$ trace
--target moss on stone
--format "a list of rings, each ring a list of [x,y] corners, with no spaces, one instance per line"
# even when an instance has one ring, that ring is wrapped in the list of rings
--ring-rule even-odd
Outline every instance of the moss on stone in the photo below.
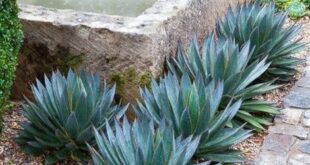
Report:
[[[65,73],[71,68],[76,70],[83,61],[83,54],[79,55],[75,55],[71,54],[70,53],[68,49],[63,47],[61,49],[58,45],[58,52],[52,55],[49,54],[48,50],[45,45],[39,44],[41,45],[35,45],[33,49],[30,49],[30,52],[26,54],[29,61],[30,59],[31,63],[34,63],[39,66],[44,73],[49,73],[52,71],[57,69],[64,73]]]
[[[68,48],[58,46],[58,51],[53,53],[49,52],[47,46],[43,44],[34,43],[34,44],[27,43],[27,39],[26,42],[23,46],[19,56],[18,62],[18,66],[16,72],[16,78],[12,90],[12,94],[11,99],[17,100],[21,100],[25,96],[30,99],[33,99],[31,89],[29,84],[35,83],[35,79],[39,79],[40,81],[44,83],[44,75],[47,74],[48,76],[54,71],[58,69],[63,73],[67,73],[70,67],[71,68],[77,71],[79,70],[83,62],[85,56],[83,54],[77,55],[70,53]]]
[[[111,74],[110,77],[110,82],[112,83],[116,83],[117,85],[117,95],[123,96],[122,92],[124,92],[124,90],[132,90],[132,88],[134,88],[138,89],[139,86],[149,86],[151,81],[151,73],[147,71],[143,72],[140,72],[133,68],[130,68],[125,71],[117,73]],[[125,100],[126,100],[128,101],[129,100],[125,98]],[[130,88],[128,89],[125,88]],[[131,91],[134,92],[136,91]]]

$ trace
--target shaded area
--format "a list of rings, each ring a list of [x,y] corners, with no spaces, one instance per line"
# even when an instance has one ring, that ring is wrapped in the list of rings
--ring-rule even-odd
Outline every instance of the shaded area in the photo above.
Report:
[[[83,55],[70,55],[68,48],[59,46],[58,52],[52,55],[50,54],[46,45],[42,44],[33,44],[29,47],[25,45],[29,45],[26,39],[19,56],[17,69],[16,72],[16,77],[13,85],[12,92],[12,96],[11,96],[13,100],[23,100],[25,95],[28,98],[32,98],[32,92],[31,94],[30,84],[34,83],[36,78],[43,82],[44,82],[44,74],[48,74],[58,69],[62,72],[67,72],[70,68],[74,69],[78,69],[83,60]]]

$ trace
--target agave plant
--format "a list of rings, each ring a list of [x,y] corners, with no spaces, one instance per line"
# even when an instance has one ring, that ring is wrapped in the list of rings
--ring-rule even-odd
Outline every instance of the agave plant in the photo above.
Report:
[[[206,37],[200,54],[198,43],[195,37],[192,41],[188,53],[185,52],[182,44],[180,43],[176,57],[167,62],[169,70],[175,74],[180,78],[184,73],[189,74],[192,79],[202,74],[204,80],[207,81],[211,78],[218,80],[223,80],[225,86],[222,99],[220,105],[223,109],[231,99],[235,100],[242,99],[243,103],[234,120],[233,124],[237,124],[239,125],[247,122],[249,127],[258,131],[264,129],[263,125],[270,124],[268,117],[271,114],[275,114],[279,111],[270,103],[252,99],[253,96],[266,93],[269,91],[278,87],[275,85],[271,85],[273,81],[251,85],[251,84],[265,72],[270,65],[265,63],[265,59],[248,64],[251,58],[252,53],[250,50],[250,42],[245,43],[244,47],[240,50],[238,45],[234,41],[233,39],[228,39],[220,38],[218,43],[215,42],[214,35],[212,33]]]
[[[162,119],[165,119],[173,128],[176,135],[185,137],[194,136],[202,136],[197,150],[195,154],[195,158],[200,158],[217,162],[242,162],[242,157],[239,152],[232,150],[231,146],[244,140],[250,136],[249,131],[244,131],[241,126],[237,128],[226,128],[225,126],[235,115],[241,104],[240,100],[231,105],[230,103],[223,111],[219,111],[219,105],[221,100],[224,87],[222,82],[211,81],[206,84],[201,77],[196,79],[192,82],[186,73],[182,77],[180,81],[176,75],[169,73],[158,84],[154,79],[151,84],[151,91],[146,88],[140,90],[142,101],[137,101],[137,105],[134,105],[134,109],[138,117],[143,118],[148,118],[153,120],[155,124],[160,125]]]
[[[134,165],[186,165],[191,159],[199,143],[199,137],[194,138],[190,137],[183,139],[181,137],[175,138],[174,134],[171,128],[162,123],[162,125],[157,129],[155,129],[153,122],[149,122],[144,120],[135,121],[132,126],[128,123],[128,121],[125,117],[122,126],[115,120],[115,132],[107,122],[106,127],[106,133],[100,133],[94,128],[94,133],[99,151],[96,151],[93,147],[89,146],[89,149],[92,155],[93,161],[95,165]]]
[[[259,3],[247,3],[238,6],[235,11],[230,8],[227,13],[224,19],[218,22],[216,30],[219,37],[234,38],[241,48],[246,42],[250,41],[250,46],[254,51],[248,64],[249,65],[258,60],[262,60],[266,58],[266,62],[271,64],[267,71],[263,74],[262,79],[269,80],[276,78],[280,81],[289,81],[294,75],[296,71],[296,66],[301,61],[291,56],[294,53],[299,51],[303,46],[299,39],[295,39],[300,30],[300,26],[294,25],[284,28],[284,23],[287,17],[287,14],[282,12],[277,12],[273,3],[260,6]]]
[[[49,153],[45,160],[46,164],[51,164],[69,158],[76,160],[83,158],[88,150],[85,141],[92,145],[96,139],[92,135],[92,126],[98,129],[105,127],[106,121],[111,121],[112,118],[120,118],[128,106],[122,107],[118,105],[112,105],[115,92],[115,84],[112,88],[105,84],[103,90],[100,89],[100,80],[98,74],[94,75],[83,71],[78,75],[74,73],[70,70],[66,78],[58,72],[54,72],[49,80],[45,75],[44,84],[37,80],[37,85],[32,85],[32,89],[34,97],[34,102],[27,100],[27,104],[23,105],[23,114],[29,121],[21,124],[22,128],[15,142],[21,145],[26,153],[31,154],[38,154],[42,152]]]

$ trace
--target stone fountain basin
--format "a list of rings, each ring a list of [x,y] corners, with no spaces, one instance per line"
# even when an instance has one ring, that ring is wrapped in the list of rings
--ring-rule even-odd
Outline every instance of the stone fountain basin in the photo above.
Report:
[[[42,79],[44,73],[51,73],[52,70],[59,69],[63,72],[69,68],[85,68],[90,71],[95,71],[99,73],[101,77],[117,83],[118,93],[125,102],[136,100],[138,86],[148,85],[152,76],[156,77],[162,74],[164,70],[164,62],[167,57],[175,54],[178,40],[188,43],[193,35],[197,35],[200,40],[204,37],[206,33],[214,29],[216,21],[226,10],[228,6],[237,4],[239,0],[158,0],[154,5],[146,10],[140,15],[136,17],[128,17],[82,12],[72,10],[56,9],[30,5],[19,5],[20,11],[19,16],[22,22],[25,39],[19,58],[16,80],[14,84],[13,93],[13,99],[22,99],[23,95],[31,97],[29,85],[37,78]]]

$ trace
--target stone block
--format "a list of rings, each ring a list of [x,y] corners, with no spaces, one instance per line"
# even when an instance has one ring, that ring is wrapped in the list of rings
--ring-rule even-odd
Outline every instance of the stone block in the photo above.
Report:
[[[291,149],[289,153],[288,160],[288,164],[291,165],[309,165],[310,163],[310,141],[308,140],[297,140],[295,144],[291,147]]]
[[[298,81],[296,84],[298,87],[310,88],[310,76],[305,76],[303,77],[299,80]]]
[[[287,107],[292,107],[305,109],[309,109],[310,107],[310,100],[309,102],[310,94],[310,88],[307,88],[295,86],[290,93],[284,100],[284,106]]]
[[[282,124],[277,124],[274,126],[270,126],[268,132],[270,133],[274,133],[287,135],[291,135],[301,139],[306,139],[308,137],[309,131],[309,130],[305,128],[300,125],[294,126],[296,125]]]
[[[310,156],[309,154],[299,153],[291,153],[291,155],[289,155],[288,161],[288,165],[309,165],[310,163]]]
[[[299,146],[299,150],[304,153],[307,154],[309,154],[310,157],[310,141],[304,141],[306,142],[302,142]]]
[[[280,111],[281,114],[276,116],[275,121],[277,123],[281,123],[281,122],[294,125],[298,124],[302,116],[303,110],[299,109],[291,108],[286,108]]]
[[[138,94],[138,86],[149,85],[151,75],[156,78],[161,75],[164,69],[164,63],[167,58],[174,55],[177,49],[178,41],[182,40],[187,46],[193,35],[197,35],[198,40],[201,42],[207,33],[213,30],[219,17],[223,15],[229,6],[234,6],[244,0],[161,0],[155,2],[153,6],[147,9],[140,15],[136,17],[128,17],[70,10],[54,9],[31,5],[19,5],[20,10],[19,17],[22,23],[25,38],[18,65],[12,96],[15,100],[22,99],[25,94],[28,98],[32,95],[29,89],[29,84],[33,83],[36,77],[42,77],[43,73],[49,74],[52,70],[59,69],[64,70],[69,67],[80,68],[85,68],[86,70],[99,73],[101,77],[113,82],[117,82],[117,92],[122,98],[123,102],[134,102]],[[74,59],[78,56],[78,60]]]
[[[262,148],[263,151],[268,150],[266,151],[271,151],[276,152],[280,154],[285,155],[289,152],[290,147],[292,146],[296,139],[291,135],[289,135],[277,134],[272,133],[268,135],[267,136],[264,141]]]
[[[266,151],[262,151],[264,152],[261,152],[256,160],[255,159],[254,165],[284,165],[286,164],[287,156],[280,155],[276,152]]]

